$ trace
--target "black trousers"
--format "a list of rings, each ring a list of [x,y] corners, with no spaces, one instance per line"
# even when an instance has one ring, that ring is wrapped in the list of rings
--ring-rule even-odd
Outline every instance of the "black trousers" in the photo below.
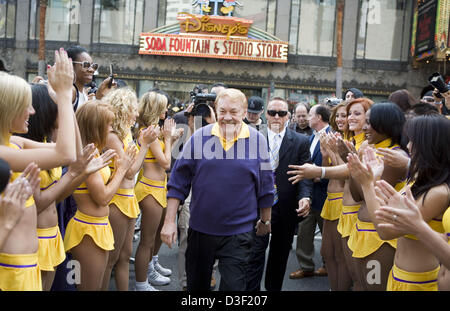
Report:
[[[186,253],[186,265],[187,287],[188,291],[206,291],[210,290],[211,275],[215,259],[218,259],[218,267],[221,277],[219,288],[220,291],[245,291],[247,282],[246,274],[246,270],[252,246],[252,241],[251,232],[248,232],[230,236],[217,236],[202,233],[189,228]]]
[[[247,287],[246,291],[261,291],[261,283],[264,271],[265,264],[266,250],[268,246],[269,242],[270,235],[258,236],[255,230],[252,230],[252,236],[253,240],[251,253],[249,262],[247,268]]]
[[[281,291],[288,259],[292,244],[296,226],[299,220],[296,216],[292,217],[287,211],[280,210],[284,207],[276,207],[272,209],[272,228],[266,267],[265,282],[265,287],[267,291]]]

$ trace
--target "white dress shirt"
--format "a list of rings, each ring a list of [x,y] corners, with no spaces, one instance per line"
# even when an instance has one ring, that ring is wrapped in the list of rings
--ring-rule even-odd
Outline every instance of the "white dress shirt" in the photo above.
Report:
[[[325,133],[329,125],[328,125],[319,131],[317,132],[315,129],[312,135],[314,135],[313,141],[311,143],[310,147],[310,151],[311,159],[312,159],[314,152],[314,151],[316,147],[319,142],[320,137],[321,133]]]

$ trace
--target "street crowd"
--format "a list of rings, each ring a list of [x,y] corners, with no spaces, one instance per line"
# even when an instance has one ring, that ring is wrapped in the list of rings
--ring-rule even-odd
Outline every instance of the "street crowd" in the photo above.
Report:
[[[247,97],[242,91],[219,82],[210,86],[198,85],[190,101],[182,111],[169,111],[171,98],[164,90],[152,88],[138,98],[134,90],[113,76],[106,78],[97,88],[89,87],[99,66],[82,46],[55,51],[54,65],[47,68],[48,80],[37,76],[31,84],[17,76],[0,71],[0,291],[109,290],[112,279],[117,290],[157,291],[154,286],[168,284],[172,273],[157,257],[163,242],[170,248],[178,244],[178,283],[186,291],[208,291],[216,286],[215,271],[220,271],[219,291],[281,291],[293,239],[297,235],[296,252],[299,270],[287,272],[292,280],[316,276],[328,277],[331,291],[425,291],[450,290],[450,91],[446,84],[426,86],[418,100],[408,90],[397,90],[385,101],[376,103],[356,88],[348,88],[341,98],[329,98],[314,104],[300,102],[290,111],[288,101],[281,97],[271,97],[266,102],[259,96]],[[133,239],[138,217],[140,232],[138,246],[134,255],[135,285],[129,289],[130,258],[133,252]],[[318,226],[321,232],[321,266],[314,265],[314,238]],[[79,263],[79,280],[75,285],[67,282],[69,260]]]

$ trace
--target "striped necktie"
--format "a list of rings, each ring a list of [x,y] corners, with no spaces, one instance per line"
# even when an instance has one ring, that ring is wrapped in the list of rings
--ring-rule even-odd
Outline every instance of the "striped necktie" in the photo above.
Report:
[[[275,205],[278,201],[278,196],[277,187],[275,181],[275,171],[278,166],[279,162],[279,151],[281,143],[281,134],[276,134],[273,139],[272,146],[270,149],[270,162],[274,176],[274,190],[275,188],[274,196],[274,200],[273,205]]]

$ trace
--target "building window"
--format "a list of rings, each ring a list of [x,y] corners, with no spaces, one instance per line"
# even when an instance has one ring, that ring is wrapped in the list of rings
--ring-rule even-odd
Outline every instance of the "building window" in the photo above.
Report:
[[[14,38],[15,34],[15,24],[16,4],[16,0],[0,0],[0,38]]]
[[[391,61],[407,61],[408,57],[409,43],[409,36],[413,1],[399,0],[360,0],[360,6],[358,20],[357,36],[356,59],[386,60]]]
[[[45,40],[78,42],[78,35],[80,20],[80,0],[49,0],[46,8],[45,25]],[[30,18],[29,39],[39,39],[39,25],[40,15],[39,0],[30,0]]]
[[[317,56],[333,56],[334,50],[336,4],[336,0],[293,0],[291,3],[291,16],[289,42],[290,53],[293,54]]]
[[[93,43],[100,43],[125,44],[132,45],[139,45],[139,37],[143,27],[144,0],[95,0],[93,26]]]

